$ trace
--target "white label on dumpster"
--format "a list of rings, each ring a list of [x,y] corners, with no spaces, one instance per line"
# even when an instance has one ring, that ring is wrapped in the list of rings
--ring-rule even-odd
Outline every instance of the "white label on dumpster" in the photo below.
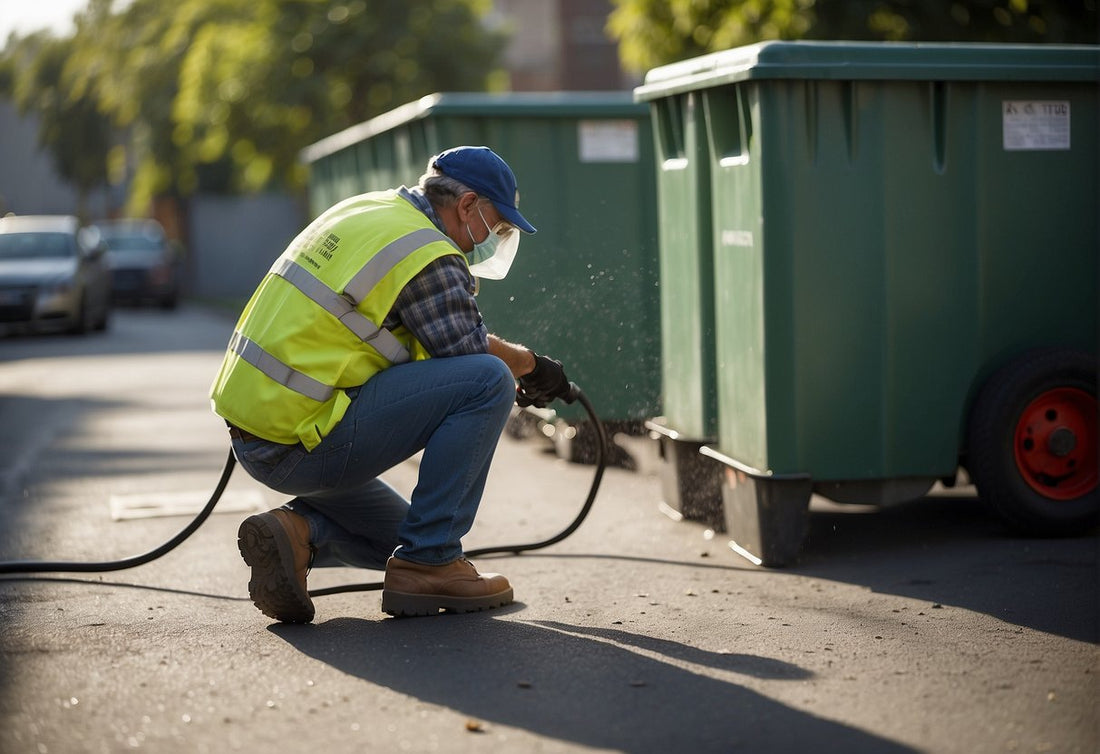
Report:
[[[750,248],[754,247],[754,239],[752,231],[744,230],[739,230],[723,229],[721,232],[721,240],[722,246]]]
[[[1003,121],[1003,146],[1006,151],[1037,150],[1070,150],[1070,103],[1066,101],[1002,101]]]
[[[634,120],[581,120],[578,125],[579,158],[581,162],[637,162],[639,158],[638,125]]]

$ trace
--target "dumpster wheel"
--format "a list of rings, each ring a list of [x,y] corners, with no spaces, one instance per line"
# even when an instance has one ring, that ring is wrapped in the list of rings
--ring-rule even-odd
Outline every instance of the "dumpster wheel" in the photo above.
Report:
[[[1100,522],[1100,499],[1098,495],[1096,361],[1090,354],[1068,349],[1031,351],[996,372],[980,390],[971,413],[968,432],[968,469],[983,500],[1013,528],[1025,535],[1064,536],[1083,533]]]

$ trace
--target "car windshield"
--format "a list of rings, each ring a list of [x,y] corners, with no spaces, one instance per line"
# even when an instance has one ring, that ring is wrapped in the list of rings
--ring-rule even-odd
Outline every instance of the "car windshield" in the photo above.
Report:
[[[75,256],[76,251],[70,235],[58,232],[17,232],[0,234],[0,260],[23,259],[66,258]]]
[[[133,232],[103,231],[103,238],[109,249],[121,251],[156,251],[160,249],[162,244],[162,237],[158,234],[147,232]]]

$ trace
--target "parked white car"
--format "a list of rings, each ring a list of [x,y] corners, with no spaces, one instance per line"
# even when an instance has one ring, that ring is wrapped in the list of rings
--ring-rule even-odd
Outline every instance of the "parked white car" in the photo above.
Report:
[[[106,246],[95,228],[81,226],[75,216],[7,216],[0,219],[0,325],[6,329],[16,326],[35,332],[58,330],[82,334],[94,329],[102,330],[107,327],[111,309],[110,276],[105,257]]]

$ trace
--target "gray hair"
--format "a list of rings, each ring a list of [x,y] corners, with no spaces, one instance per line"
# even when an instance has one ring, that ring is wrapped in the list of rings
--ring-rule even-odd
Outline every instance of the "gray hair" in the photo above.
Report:
[[[454,205],[463,194],[475,191],[461,182],[442,173],[433,163],[434,157],[429,160],[425,173],[420,178],[418,184],[421,189],[433,206],[442,207],[448,207]]]

